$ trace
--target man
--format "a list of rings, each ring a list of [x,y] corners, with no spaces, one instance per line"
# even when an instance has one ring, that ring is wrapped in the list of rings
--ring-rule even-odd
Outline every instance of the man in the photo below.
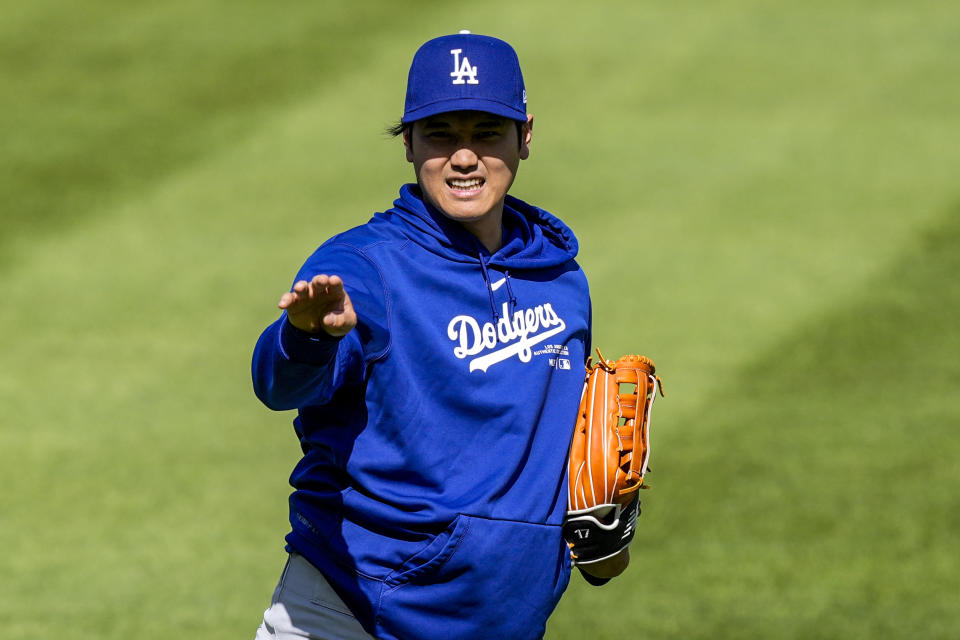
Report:
[[[566,505],[565,467],[590,341],[590,303],[586,278],[574,259],[579,246],[571,230],[553,215],[508,195],[521,160],[528,158],[533,126],[517,56],[506,42],[465,32],[428,41],[417,51],[410,69],[403,119],[397,127],[418,182],[403,186],[393,208],[324,243],[303,265],[292,288],[278,301],[283,313],[260,337],[253,358],[254,389],[268,408],[299,411],[294,424],[304,455],[291,475],[289,561],[256,638],[539,638],[570,577],[571,557],[560,531]],[[603,578],[623,571],[624,555],[590,570]]]

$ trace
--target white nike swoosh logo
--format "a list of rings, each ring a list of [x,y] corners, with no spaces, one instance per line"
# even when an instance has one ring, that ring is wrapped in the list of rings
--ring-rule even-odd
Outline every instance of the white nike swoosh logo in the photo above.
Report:
[[[495,291],[499,289],[506,282],[506,278],[505,277],[491,283],[491,287],[492,291]]]

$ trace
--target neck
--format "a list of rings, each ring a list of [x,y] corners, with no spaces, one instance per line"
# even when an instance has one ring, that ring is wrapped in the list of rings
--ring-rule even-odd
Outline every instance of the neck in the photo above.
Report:
[[[502,246],[503,240],[502,215],[502,209],[497,211],[492,211],[479,220],[473,221],[460,221],[463,227],[467,229],[491,254],[495,252]]]
[[[416,195],[447,219],[460,225],[475,237],[491,254],[497,251],[503,244],[503,214],[505,203],[505,199],[492,209],[475,220],[465,220],[445,213],[442,208],[429,197],[424,189],[418,183]]]

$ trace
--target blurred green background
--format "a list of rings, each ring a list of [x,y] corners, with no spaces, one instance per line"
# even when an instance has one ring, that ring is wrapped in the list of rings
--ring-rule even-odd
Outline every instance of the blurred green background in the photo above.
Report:
[[[520,52],[536,124],[533,146],[512,193],[557,213],[577,231],[594,301],[595,343],[609,353],[640,351],[656,360],[668,394],[655,408],[651,481],[629,572],[613,585],[593,589],[576,577],[549,624],[547,638],[956,638],[960,627],[960,493],[960,337],[960,5],[944,0],[780,3],[771,1],[398,3],[333,1],[3,2],[0,38],[0,624],[5,639],[252,638],[282,567],[288,473],[300,453],[287,414],[271,413],[256,402],[249,383],[250,350],[301,262],[320,241],[386,207],[412,173],[399,144],[381,132],[400,115],[407,66],[421,41],[463,28],[507,38]]]

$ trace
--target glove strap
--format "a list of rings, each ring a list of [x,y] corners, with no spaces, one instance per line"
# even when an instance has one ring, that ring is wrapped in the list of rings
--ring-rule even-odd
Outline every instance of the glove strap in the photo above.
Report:
[[[640,510],[639,494],[635,494],[633,499],[625,506],[615,504],[603,505],[586,510],[568,513],[562,528],[564,537],[570,548],[574,565],[585,565],[605,560],[619,553],[631,543],[633,539]],[[608,523],[601,521],[604,515],[608,516],[612,510],[614,518]]]

